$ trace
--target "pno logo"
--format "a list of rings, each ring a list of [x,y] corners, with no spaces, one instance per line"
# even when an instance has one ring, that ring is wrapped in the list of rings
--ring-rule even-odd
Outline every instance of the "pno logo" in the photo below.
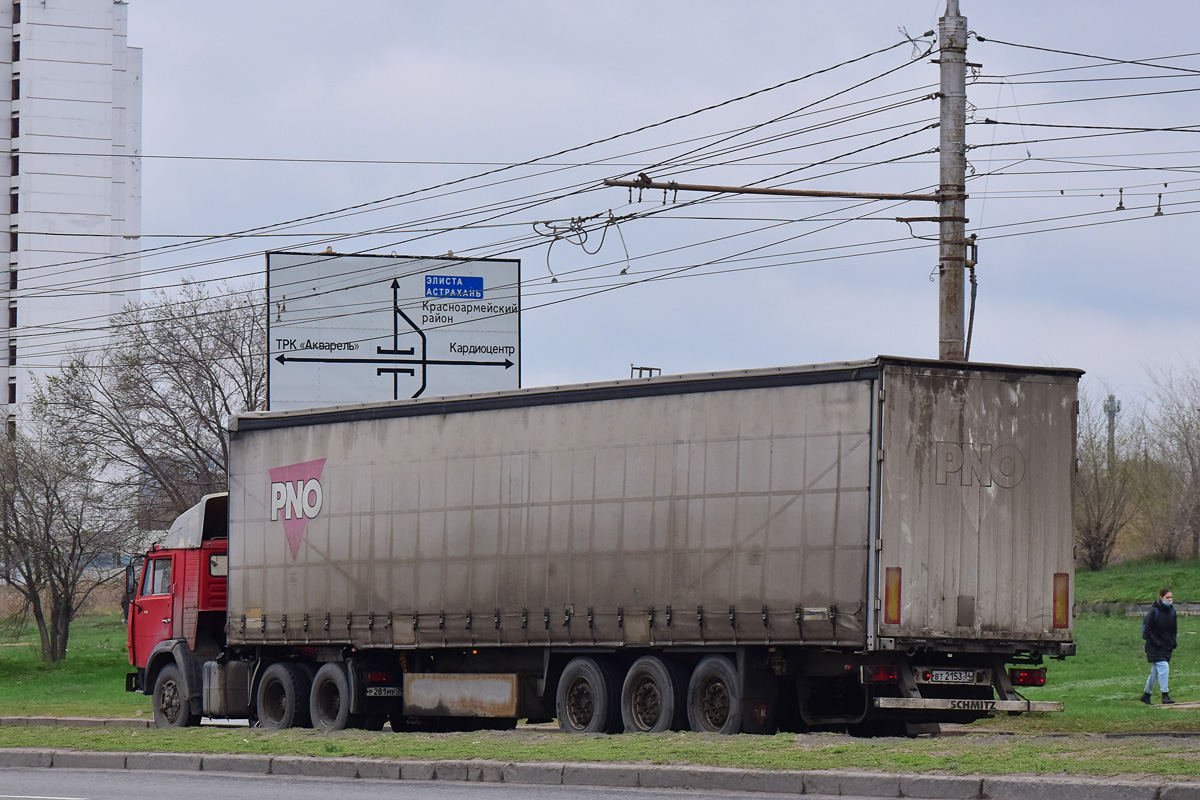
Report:
[[[326,458],[268,469],[271,482],[271,521],[278,521],[282,518],[284,530],[293,559],[297,557],[307,522],[319,514],[323,504],[323,491],[320,478]]]
[[[935,476],[937,485],[947,485],[951,475],[957,475],[955,482],[965,487],[974,485],[977,480],[980,486],[989,487],[994,483],[1001,488],[1011,489],[1022,482],[1026,468],[1025,456],[1014,445],[1006,444],[995,447],[988,443],[960,443],[938,441],[935,448]]]

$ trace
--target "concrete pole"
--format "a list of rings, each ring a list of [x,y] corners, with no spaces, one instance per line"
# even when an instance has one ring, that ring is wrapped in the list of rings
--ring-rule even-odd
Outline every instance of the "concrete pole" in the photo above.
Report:
[[[939,22],[941,96],[940,109],[940,207],[939,354],[939,360],[962,361],[965,357],[965,324],[964,277],[966,257],[965,230],[965,135],[967,19],[959,14],[959,0],[947,0],[946,13]]]
[[[1117,400],[1113,394],[1109,394],[1103,408],[1108,418],[1108,431],[1107,468],[1110,473],[1115,459],[1115,415],[1121,411],[1121,403]]]

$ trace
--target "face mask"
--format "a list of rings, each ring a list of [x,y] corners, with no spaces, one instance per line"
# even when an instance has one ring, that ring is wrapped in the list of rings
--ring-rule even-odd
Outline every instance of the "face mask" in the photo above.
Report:
[[[1160,602],[1162,602],[1164,606],[1171,607],[1173,600],[1164,599]]]

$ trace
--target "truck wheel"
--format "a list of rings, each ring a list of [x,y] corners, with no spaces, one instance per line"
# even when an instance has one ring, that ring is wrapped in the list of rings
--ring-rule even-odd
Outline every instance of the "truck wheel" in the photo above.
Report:
[[[308,679],[306,673],[297,665],[285,662],[276,662],[268,667],[261,679],[257,695],[257,712],[260,725],[265,728],[276,729],[311,726],[308,704]]]
[[[615,669],[606,662],[582,656],[571,660],[561,674],[556,695],[556,709],[561,729],[569,733],[617,733],[622,725],[620,707],[620,679]]]
[[[311,717],[315,727],[323,731],[335,731],[353,727],[355,720],[350,711],[351,701],[348,677],[343,664],[331,662],[322,666],[314,678],[310,698]]]
[[[737,734],[742,728],[742,708],[741,685],[737,669],[730,660],[722,656],[712,655],[701,660],[692,674],[687,695],[687,712],[691,729],[696,732],[708,732],[724,734]]]
[[[683,729],[687,724],[687,691],[688,679],[683,667],[673,660],[650,656],[645,656],[635,661],[626,675],[621,692],[621,714],[625,731],[655,733]]]
[[[175,664],[164,666],[156,678],[153,693],[153,717],[157,728],[181,728],[198,724],[198,718],[191,713],[189,697],[187,697],[181,673]]]

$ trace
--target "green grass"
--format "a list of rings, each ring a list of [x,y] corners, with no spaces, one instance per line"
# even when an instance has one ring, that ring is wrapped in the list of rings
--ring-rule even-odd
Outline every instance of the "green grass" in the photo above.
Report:
[[[1058,738],[985,735],[913,740],[857,740],[834,734],[723,737],[686,733],[656,735],[578,736],[527,730],[462,734],[403,734],[346,732],[327,734],[297,730],[274,732],[245,729],[190,729],[176,731],[26,727],[0,727],[0,747],[60,747],[98,751],[266,754],[294,754],[328,757],[348,756],[408,760],[485,759],[506,762],[601,762],[656,764],[686,764],[767,769],[843,769],[960,774],[1008,774],[1013,773],[1091,775],[1139,774],[1178,779],[1200,778],[1200,742],[1193,739],[1107,739],[1093,735],[1077,735]]]
[[[1084,615],[1075,619],[1076,656],[1060,661],[1047,661],[1048,677],[1046,687],[1022,689],[1022,694],[1032,700],[1055,700],[1065,702],[1065,712],[1024,715],[1020,717],[1002,717],[979,724],[982,728],[1032,732],[1097,732],[1200,731],[1200,709],[1193,711],[1147,707],[1138,701],[1150,669],[1144,653],[1139,617]],[[1170,680],[1172,698],[1181,701],[1200,701],[1200,617],[1179,616],[1178,621],[1179,646],[1172,658]]]
[[[1173,562],[1144,561],[1130,562],[1111,566],[1099,572],[1077,571],[1075,577],[1075,600],[1082,603],[1099,602],[1153,602],[1162,588],[1171,588],[1177,601],[1189,601],[1200,602],[1200,561],[1189,560]]]
[[[124,676],[130,669],[127,658],[124,624],[120,614],[81,615],[71,626],[67,658],[58,664],[48,664],[41,661],[37,633],[31,626],[15,632],[7,628],[0,628],[0,715],[98,716],[125,717],[150,714],[146,697],[124,692]]]
[[[663,735],[571,736],[543,730],[452,734],[386,734],[203,728],[174,731],[25,726],[0,727],[0,747],[59,747],[97,750],[280,754],[425,759],[483,758],[504,761],[557,761],[701,764],[779,769],[845,768],[959,774],[1050,773],[1109,775],[1137,773],[1167,778],[1200,778],[1200,738],[1109,739],[1102,733],[1200,731],[1200,712],[1145,706],[1137,701],[1148,671],[1141,645],[1138,617],[1087,615],[1075,620],[1079,656],[1049,663],[1049,685],[1023,691],[1031,699],[1060,700],[1066,703],[1066,712],[998,718],[969,726],[968,735],[918,740],[859,740],[836,734],[719,737],[686,733]],[[42,665],[30,630],[15,647],[10,639],[0,641],[0,715],[101,716],[147,716],[149,698],[124,692],[125,657],[123,629],[119,615],[86,616],[74,624],[69,658],[63,665]],[[1180,700],[1200,700],[1200,617],[1180,617],[1180,647],[1172,661],[1172,694]]]

